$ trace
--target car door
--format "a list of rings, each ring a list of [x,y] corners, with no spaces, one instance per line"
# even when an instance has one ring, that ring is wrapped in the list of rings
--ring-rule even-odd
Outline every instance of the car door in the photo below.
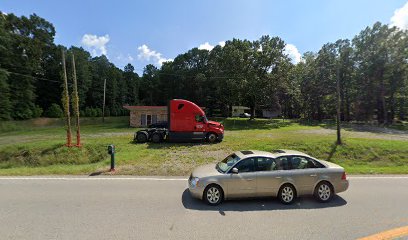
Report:
[[[276,196],[278,192],[283,179],[284,171],[282,167],[280,167],[277,160],[272,158],[262,157],[258,157],[256,162],[257,178],[257,196]]]
[[[256,179],[255,162],[255,158],[247,158],[242,160],[235,164],[233,168],[238,168],[238,173],[229,172],[230,178],[228,182],[228,197],[247,197],[256,196],[256,186],[257,188]]]
[[[320,172],[318,168],[314,165],[313,160],[304,156],[297,156],[295,155],[290,157],[291,175],[298,192],[298,194],[312,194],[314,189],[313,189],[320,177]]]

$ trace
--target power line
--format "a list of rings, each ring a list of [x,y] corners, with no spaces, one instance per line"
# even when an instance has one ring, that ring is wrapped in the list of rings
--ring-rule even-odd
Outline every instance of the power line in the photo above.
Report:
[[[7,70],[8,69],[2,68],[0,66],[0,69],[8,73],[10,73],[22,76],[34,78],[38,80],[44,81],[57,83],[62,84],[62,82],[41,77],[34,76],[25,74],[23,74]],[[158,75],[164,75],[180,77],[191,78],[195,78],[196,76],[197,75],[192,75],[180,74],[170,73],[158,72]],[[246,77],[238,76],[206,76],[207,79],[230,79],[239,78],[243,79]],[[69,83],[69,85],[72,85],[72,83]],[[139,77],[142,78],[142,76]]]
[[[35,76],[24,74],[19,73],[7,70],[8,69],[2,68],[0,66],[0,69],[7,73],[9,73],[27,77],[35,78],[35,79],[43,81],[53,82],[62,84],[62,82],[54,80],[52,80],[45,78]]]

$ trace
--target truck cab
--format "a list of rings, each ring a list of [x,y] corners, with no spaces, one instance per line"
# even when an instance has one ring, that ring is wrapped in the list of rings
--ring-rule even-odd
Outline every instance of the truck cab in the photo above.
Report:
[[[208,120],[203,110],[194,103],[186,100],[178,99],[169,100],[168,109],[168,128],[154,128],[138,131],[135,135],[135,140],[138,142],[143,142],[150,141],[154,142],[169,141],[198,141],[203,140],[212,143],[219,141],[222,141],[224,134],[224,126],[220,123]]]

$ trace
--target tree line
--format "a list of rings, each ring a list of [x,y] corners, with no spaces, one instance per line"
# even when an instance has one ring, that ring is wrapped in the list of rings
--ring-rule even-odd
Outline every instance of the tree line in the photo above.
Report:
[[[35,14],[28,17],[18,17],[12,14],[2,15],[0,23],[0,119],[26,119],[54,114],[61,105],[62,82],[61,73],[61,47],[75,56],[77,73],[79,102],[82,116],[100,116],[102,112],[104,79],[106,79],[106,114],[115,116],[127,114],[123,108],[124,105],[166,105],[169,99],[178,98],[187,99],[207,108],[209,115],[231,116],[232,105],[242,105],[250,107],[253,116],[258,115],[262,108],[280,112],[285,118],[301,118],[314,120],[333,119],[336,115],[337,93],[340,97],[341,121],[375,121],[381,124],[386,124],[407,118],[408,108],[408,43],[407,32],[378,22],[364,29],[352,39],[342,39],[326,44],[317,52],[308,52],[303,55],[301,62],[294,64],[285,52],[285,42],[279,37],[264,36],[254,41],[234,39],[225,42],[224,46],[215,46],[211,51],[194,48],[178,56],[172,61],[166,62],[159,68],[150,64],[144,68],[142,76],[138,76],[133,66],[129,64],[121,71],[104,56],[94,57],[82,48],[72,46],[68,49],[54,43],[55,30],[52,24]],[[336,88],[337,81],[340,87],[338,92]],[[69,60],[66,68],[71,69]]]

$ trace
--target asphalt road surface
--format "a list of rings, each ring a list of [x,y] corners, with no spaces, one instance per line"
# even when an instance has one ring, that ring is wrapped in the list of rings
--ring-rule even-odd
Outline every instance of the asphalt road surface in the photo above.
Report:
[[[192,199],[188,193],[186,180],[179,178],[92,177],[26,178],[0,178],[0,239],[177,239],[354,239],[390,229],[408,225],[408,176],[390,177],[356,177],[350,177],[350,187],[348,191],[337,195],[331,203],[322,204],[309,197],[301,198],[293,205],[287,206],[280,204],[277,199],[267,199],[228,201],[217,207],[210,207],[198,200]]]

